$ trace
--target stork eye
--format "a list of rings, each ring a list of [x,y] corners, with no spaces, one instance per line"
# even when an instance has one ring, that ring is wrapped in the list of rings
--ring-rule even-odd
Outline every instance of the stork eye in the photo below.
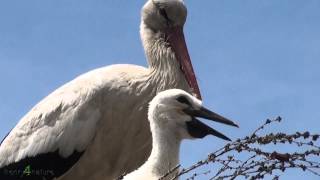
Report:
[[[178,102],[191,106],[191,104],[188,99],[184,96],[179,96],[177,99]]]

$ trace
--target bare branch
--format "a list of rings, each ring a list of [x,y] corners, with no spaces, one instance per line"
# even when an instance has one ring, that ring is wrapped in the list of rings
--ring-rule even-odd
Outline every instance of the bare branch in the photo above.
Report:
[[[205,159],[200,161],[185,169],[181,169],[179,173],[170,180],[174,180],[183,175],[191,175],[189,179],[194,179],[200,175],[206,175],[212,177],[207,179],[215,179],[219,180],[224,179],[235,179],[238,177],[242,177],[253,180],[258,179],[262,179],[267,176],[269,176],[276,180],[280,178],[280,174],[284,172],[288,169],[296,169],[311,173],[316,176],[320,176],[320,161],[313,160],[320,157],[320,147],[318,144],[320,139],[318,134],[311,134],[308,132],[297,132],[293,134],[287,134],[282,132],[274,133],[269,133],[264,135],[260,135],[261,131],[271,124],[278,122],[279,124],[281,121],[281,117],[276,118],[271,120],[269,119],[261,126],[256,129],[252,134],[243,138],[227,144],[223,147],[212,153]],[[264,149],[270,149],[271,145],[275,149],[279,148],[279,144],[284,144],[294,149],[293,153],[283,153],[276,150],[271,152]],[[192,172],[209,164],[213,164],[220,167],[215,170],[210,170],[203,173]],[[171,173],[176,171],[181,166],[179,165],[163,176],[161,180],[166,179]],[[241,155],[239,158],[235,155]],[[267,145],[269,148],[265,148]]]

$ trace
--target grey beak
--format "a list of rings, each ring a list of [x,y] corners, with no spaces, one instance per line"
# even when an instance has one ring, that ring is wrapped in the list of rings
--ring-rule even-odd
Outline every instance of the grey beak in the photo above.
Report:
[[[195,117],[205,118],[206,119],[225,124],[236,127],[240,127],[232,121],[222,116],[207,109],[203,107],[202,106],[199,110],[191,109],[189,108],[184,110],[184,112],[192,117],[192,121],[187,122],[187,127],[190,135],[196,138],[202,138],[210,134],[225,140],[230,141],[232,141],[228,137],[217,131],[208,126],[197,119]]]
[[[229,125],[236,127],[240,127],[232,121],[216,113],[209,110],[204,107],[202,107],[198,110],[190,109],[185,109],[184,112],[191,116],[196,117],[204,118],[210,120],[221,123]]]

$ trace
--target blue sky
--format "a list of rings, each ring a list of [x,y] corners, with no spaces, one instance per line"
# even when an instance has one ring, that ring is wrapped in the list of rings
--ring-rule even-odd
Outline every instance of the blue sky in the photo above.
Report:
[[[272,130],[277,131],[294,132],[298,130],[307,130],[320,133],[320,114],[319,106],[320,98],[320,10],[320,1],[316,0],[259,0],[228,1],[218,0],[186,0],[189,14],[185,29],[186,40],[206,106],[238,122],[241,128],[235,129],[215,124],[211,125],[233,138],[241,137],[248,134],[265,120],[280,115],[285,119],[280,126],[272,126]],[[105,0],[93,0],[89,1],[77,0],[31,0],[27,1],[5,0],[0,2],[0,117],[0,137],[4,136],[17,122],[21,117],[39,101],[55,89],[77,76],[92,69],[115,63],[127,63],[147,66],[139,35],[140,10],[145,1]],[[186,167],[226,143],[213,137],[208,137],[203,140],[187,141],[183,144],[181,158],[182,162]],[[318,179],[313,176],[305,176],[300,172],[289,172],[282,179]]]

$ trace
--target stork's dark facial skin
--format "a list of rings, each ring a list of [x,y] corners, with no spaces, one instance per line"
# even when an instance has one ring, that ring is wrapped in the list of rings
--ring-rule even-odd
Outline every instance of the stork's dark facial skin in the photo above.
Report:
[[[228,141],[231,141],[231,139],[219,132],[215,130],[198,120],[199,119],[193,118],[192,121],[190,121],[186,122],[187,126],[188,133],[193,137],[196,138],[202,138],[208,135],[213,135]]]

